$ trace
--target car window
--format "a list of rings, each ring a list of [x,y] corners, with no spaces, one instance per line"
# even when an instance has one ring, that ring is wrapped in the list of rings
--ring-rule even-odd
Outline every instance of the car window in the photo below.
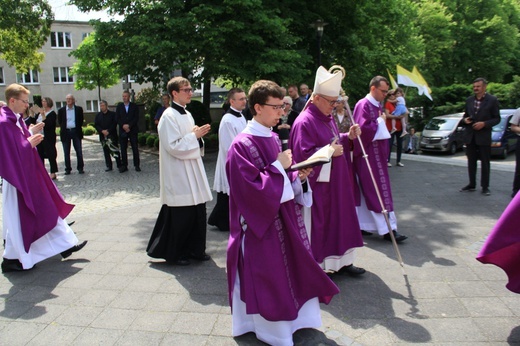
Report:
[[[494,126],[493,125],[492,131],[495,132],[501,132],[505,130],[506,129],[509,117],[502,117],[500,123]]]
[[[426,130],[446,131],[450,131],[453,130],[454,126],[459,123],[459,119],[436,119],[434,118],[429,121],[425,127]]]

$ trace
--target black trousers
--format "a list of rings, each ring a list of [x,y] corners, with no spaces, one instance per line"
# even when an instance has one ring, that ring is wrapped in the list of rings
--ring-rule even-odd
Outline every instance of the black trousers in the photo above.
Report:
[[[65,135],[61,134],[61,139],[63,147],[64,152],[65,166],[65,172],[71,172],[72,170],[70,157],[71,145],[71,141],[75,150],[77,158],[77,167],[78,171],[83,170],[84,164],[82,150],[82,140],[73,128],[72,130],[67,129]]]
[[[221,231],[225,232],[229,232],[229,196],[222,192],[217,192],[217,201],[215,206],[212,212],[209,217],[208,222],[209,225],[216,226]]]
[[[127,155],[128,143],[129,141],[132,149],[134,167],[140,167],[140,161],[138,147],[138,136],[137,132],[133,133],[132,132],[128,133],[120,133],[119,142],[120,140],[121,160],[121,166],[126,168],[128,165],[128,157]]]
[[[491,145],[476,145],[474,138],[470,144],[466,144],[466,153],[468,161],[468,167],[469,185],[476,188],[476,182],[477,160],[481,160],[481,188],[488,188],[490,179],[490,169]]]
[[[111,152],[111,151],[108,146],[103,144],[103,141],[101,141],[101,143],[104,155],[106,167],[110,169],[114,168],[113,167]],[[115,157],[117,168],[120,168],[121,166],[121,161],[120,157]],[[119,144],[115,141],[113,141],[113,144],[117,146]]]
[[[401,137],[402,131],[395,131],[395,132],[391,134],[391,136],[389,140],[389,147],[388,162],[390,162],[391,154],[394,141],[394,137],[395,138],[397,143],[396,154],[396,161],[398,164],[401,160],[402,151],[403,143],[403,138]]]
[[[49,162],[50,166],[50,173],[54,173],[58,172],[56,144],[56,140],[48,140],[44,138],[43,142],[38,145],[37,148],[38,153],[41,159],[42,163],[44,163],[44,159],[47,158]]]

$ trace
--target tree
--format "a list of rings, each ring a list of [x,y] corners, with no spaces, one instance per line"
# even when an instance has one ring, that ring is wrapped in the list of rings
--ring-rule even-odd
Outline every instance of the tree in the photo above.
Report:
[[[137,82],[151,82],[156,86],[163,86],[175,70],[181,70],[183,75],[190,78],[195,85],[202,79],[208,87],[211,77],[223,77],[237,83],[249,83],[260,78],[272,79],[282,83],[296,77],[301,78],[307,71],[303,68],[309,57],[300,55],[296,47],[299,38],[288,31],[286,22],[279,15],[279,5],[271,7],[258,0],[196,1],[169,0],[153,2],[138,1],[128,2],[113,0],[96,1],[90,0],[73,0],[81,10],[96,10],[107,8],[114,13],[124,13],[125,17],[122,21],[98,22],[94,23],[98,35],[96,39],[106,48],[104,52],[106,57],[114,58],[121,67],[123,74],[134,74]],[[209,106],[209,95],[205,94],[205,102]]]
[[[98,92],[98,99],[101,100],[101,88],[109,88],[118,83],[120,79],[120,73],[113,60],[101,58],[101,48],[96,44],[95,39],[96,34],[94,33],[85,38],[79,46],[69,54],[79,60],[72,66],[71,73],[76,76],[75,87],[78,90],[84,89],[93,90],[97,88]]]
[[[4,59],[9,65],[15,67],[18,72],[25,73],[31,69],[37,69],[44,58],[44,54],[38,51],[45,43],[49,37],[51,24],[53,19],[53,15],[51,7],[46,0],[0,0],[0,58]]]

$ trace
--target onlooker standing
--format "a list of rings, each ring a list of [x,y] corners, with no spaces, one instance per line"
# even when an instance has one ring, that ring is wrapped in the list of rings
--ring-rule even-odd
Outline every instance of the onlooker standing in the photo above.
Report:
[[[3,226],[3,238],[5,243],[1,267],[3,272],[20,271],[30,269],[37,263],[60,253],[64,259],[84,247],[87,241],[79,244],[76,236],[64,219],[72,210],[74,206],[66,203],[47,173],[41,161],[35,148],[43,139],[41,132],[45,124],[41,123],[33,126],[28,130],[20,116],[28,106],[29,90],[18,84],[11,84],[6,89],[5,94],[8,105],[0,109],[0,176],[4,178],[2,190]]]
[[[387,79],[381,76],[375,76],[369,84],[369,93],[357,103],[354,109],[354,120],[361,128],[361,134],[360,138],[368,158],[363,155],[359,140],[354,141],[354,165],[361,193],[361,203],[357,208],[359,221],[361,230],[372,233],[376,232],[386,240],[392,241],[383,211],[387,212],[391,228],[397,242],[402,242],[408,237],[397,232],[397,222],[393,206],[393,201],[390,180],[388,173],[387,161],[389,148],[388,141],[390,135],[385,123],[385,116],[381,107],[381,103],[389,91],[389,83]],[[384,206],[382,206],[378,198],[376,187],[379,192]],[[370,169],[374,175],[374,181],[371,177]]]
[[[294,85],[289,85],[287,91],[292,100],[292,108],[290,113],[289,114],[287,122],[291,127],[294,122],[296,118],[304,108],[306,102],[305,98],[299,96],[298,92],[298,88],[297,86],[293,84]]]
[[[395,110],[396,106],[396,94],[394,90],[390,90],[386,96],[385,101],[384,108],[386,119],[386,124],[387,128],[390,133],[390,137],[388,141],[389,148],[388,153],[387,166],[390,167],[392,166],[391,162],[391,153],[395,138],[397,143],[396,152],[396,166],[401,167],[405,166],[401,162],[402,149],[403,141],[402,135],[403,131],[402,122],[396,120],[400,120],[404,115],[400,115],[398,116],[393,114]],[[393,130],[393,126],[395,126],[395,130]]]
[[[48,97],[44,97],[42,100],[42,108],[40,114],[36,122],[41,122],[45,123],[45,127],[43,129],[44,141],[37,146],[39,155],[43,163],[45,156],[48,160],[50,165],[51,179],[57,179],[56,172],[58,172],[56,142],[56,138],[57,116],[53,109],[54,104],[52,99]]]
[[[218,137],[219,141],[219,149],[215,171],[214,182],[213,188],[217,193],[217,202],[208,220],[208,224],[217,227],[220,231],[229,232],[229,184],[226,174],[225,167],[228,151],[234,138],[246,127],[247,122],[242,113],[246,106],[247,98],[244,90],[237,88],[232,88],[228,94],[228,100],[231,106],[220,121]]]
[[[116,113],[108,109],[107,101],[101,99],[100,104],[100,111],[95,118],[95,127],[99,135],[99,139],[103,149],[106,166],[105,172],[112,171],[113,169],[112,156],[114,156],[118,169],[121,166],[120,155],[118,143]]]
[[[157,126],[162,115],[165,110],[169,107],[170,107],[170,99],[169,95],[165,93],[161,97],[162,104],[161,107],[158,108],[156,114],[154,118],[155,125]]]
[[[336,104],[336,106],[332,112],[335,121],[337,126],[340,133],[347,133],[349,130],[351,126],[351,121],[348,114],[345,109],[346,105],[344,98],[341,96],[339,96],[338,101],[341,101],[340,102]]]
[[[305,99],[305,103],[307,101],[311,94],[309,91],[309,88],[307,84],[303,83],[300,86],[300,91],[301,97]]]
[[[125,90],[122,95],[123,103],[118,104],[116,108],[116,117],[119,127],[119,136],[121,156],[121,166],[119,169],[120,173],[128,171],[128,158],[127,154],[128,144],[129,140],[132,150],[134,167],[137,172],[141,171],[140,166],[140,162],[138,146],[138,130],[139,110],[136,104],[130,101],[130,91]]]
[[[513,198],[520,189],[520,108],[515,111],[510,121],[511,125],[511,130],[517,134],[517,139],[516,152],[515,150],[516,156],[516,162],[514,179],[513,184],[513,189],[512,196]]]
[[[473,88],[474,96],[470,96],[466,101],[466,105],[462,123],[465,128],[465,135],[466,153],[468,160],[468,168],[469,184],[461,189],[460,192],[469,191],[474,191],[476,187],[476,181],[477,161],[480,157],[481,163],[481,182],[482,194],[486,195],[490,195],[489,185],[490,173],[491,139],[492,127],[500,122],[499,102],[497,98],[490,94],[486,93],[487,81],[483,78],[477,78],[473,83]]]
[[[199,261],[207,261],[211,259],[206,253],[206,202],[211,201],[212,197],[202,159],[204,152],[202,137],[210,131],[211,125],[196,126],[192,115],[185,108],[187,104],[191,102],[193,91],[189,81],[182,77],[175,77],[168,82],[167,89],[173,100],[172,106],[165,111],[160,119],[158,127],[160,142],[159,147],[160,195],[162,207],[147,247],[147,254],[154,258],[164,258],[167,262],[179,265],[190,265],[190,258]]]
[[[66,105],[58,110],[58,122],[60,126],[60,137],[63,147],[65,162],[65,175],[70,174],[72,170],[70,157],[71,141],[76,153],[77,161],[77,167],[79,174],[84,174],[84,165],[82,149],[82,140],[83,136],[82,127],[84,120],[83,110],[82,107],[75,105],[75,97],[71,94],[66,95]]]

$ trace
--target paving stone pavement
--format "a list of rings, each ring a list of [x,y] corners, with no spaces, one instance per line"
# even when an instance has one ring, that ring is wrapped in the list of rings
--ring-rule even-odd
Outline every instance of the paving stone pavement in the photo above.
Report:
[[[227,235],[208,227],[207,252],[213,256],[211,261],[184,267],[171,266],[146,256],[145,249],[159,210],[158,160],[156,154],[142,152],[142,172],[129,171],[123,174],[114,171],[105,173],[100,145],[92,137],[84,141],[85,174],[59,175],[57,185],[67,200],[77,205],[68,219],[79,238],[90,240],[86,247],[66,260],[55,257],[40,263],[30,272],[0,274],[0,345],[263,345],[252,333],[232,339],[225,270]],[[333,278],[342,291],[327,305],[322,305],[323,326],[319,329],[298,331],[293,338],[296,345],[403,345],[419,343],[437,345],[520,345],[520,297],[505,289],[506,275],[494,266],[480,264],[474,259],[486,236],[508,203],[514,169],[511,162],[494,161],[491,176],[491,196],[485,197],[478,192],[460,193],[459,188],[467,184],[465,160],[441,155],[403,155],[404,167],[392,167],[390,171],[399,231],[410,237],[400,248],[405,265],[401,270],[390,244],[377,236],[365,237],[365,247],[358,250],[356,264],[368,270],[362,278],[339,276]],[[213,180],[216,153],[209,153],[204,160],[210,184]],[[207,205],[208,213],[213,209],[214,201]],[[63,161],[60,157],[59,166],[63,171]]]

